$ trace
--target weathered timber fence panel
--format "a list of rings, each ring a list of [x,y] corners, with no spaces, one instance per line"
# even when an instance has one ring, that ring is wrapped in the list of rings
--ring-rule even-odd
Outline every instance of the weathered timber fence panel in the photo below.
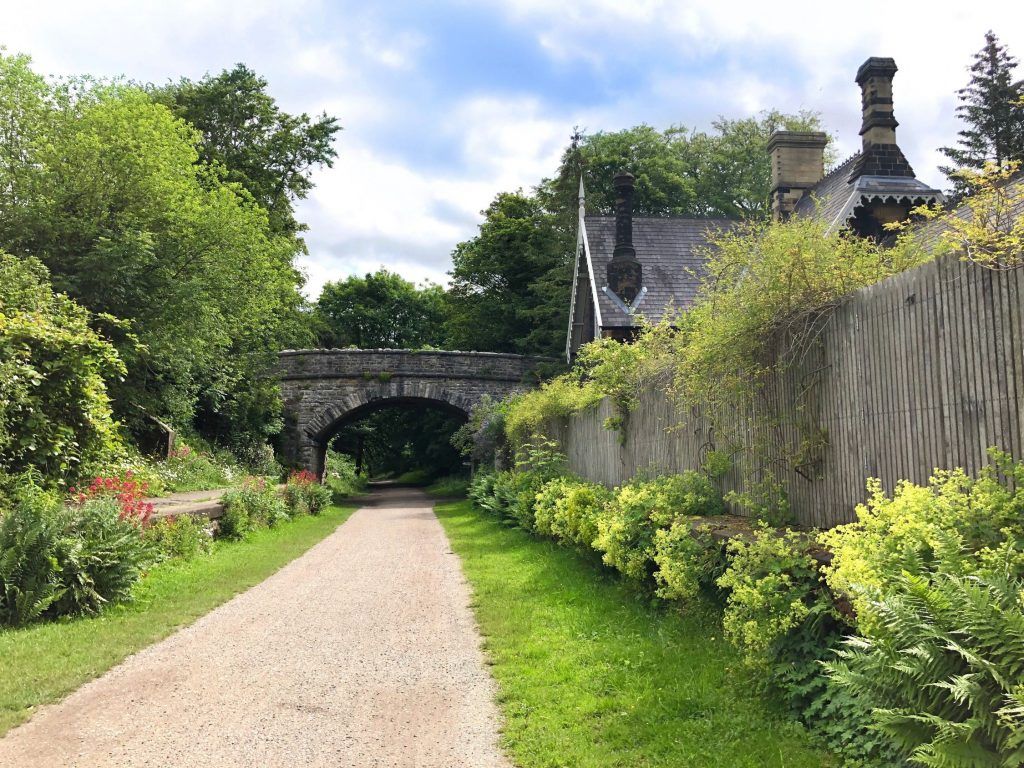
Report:
[[[769,381],[756,401],[729,418],[730,428],[714,430],[698,404],[673,402],[661,384],[645,390],[621,433],[602,426],[615,411],[609,402],[570,419],[557,430],[574,472],[607,485],[619,484],[647,468],[676,472],[700,466],[709,450],[728,448],[731,442],[742,446],[722,484],[726,490],[743,490],[769,470],[784,485],[798,520],[805,525],[830,526],[852,519],[854,506],[863,500],[866,477],[878,477],[889,491],[900,478],[925,483],[934,468],[962,467],[973,474],[985,463],[987,447],[996,446],[1024,457],[1024,278],[1020,270],[998,271],[983,269],[950,255],[852,294],[827,320],[817,338],[784,373]],[[793,448],[815,433],[825,436],[800,462],[792,460]],[[790,445],[786,461],[754,447]]]

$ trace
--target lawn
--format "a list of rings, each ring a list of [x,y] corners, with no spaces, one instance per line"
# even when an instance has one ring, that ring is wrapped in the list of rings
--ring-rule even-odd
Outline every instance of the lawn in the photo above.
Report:
[[[353,508],[334,506],[317,516],[299,517],[276,528],[257,531],[241,542],[216,542],[213,552],[186,562],[160,564],[138,584],[133,602],[110,608],[98,617],[43,623],[20,629],[0,630],[0,735],[29,717],[37,706],[57,701],[92,678],[97,677],[133,653],[165,637],[266,578],[335,530],[351,513]]]
[[[833,765],[831,758],[815,747],[807,733],[756,692],[756,684],[722,637],[718,611],[709,604],[686,613],[653,604],[588,557],[506,525],[464,502],[440,506],[437,511],[474,593],[474,609],[500,691],[499,702],[505,717],[503,744],[521,768],[588,767],[709,766],[775,766],[790,768]]]

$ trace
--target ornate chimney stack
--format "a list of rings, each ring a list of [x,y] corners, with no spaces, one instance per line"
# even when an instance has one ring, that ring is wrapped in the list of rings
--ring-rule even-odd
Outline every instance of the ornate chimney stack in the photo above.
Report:
[[[809,189],[819,182],[824,176],[824,150],[828,140],[827,135],[822,132],[796,131],[777,131],[770,136],[767,148],[771,163],[771,200],[773,219],[778,220],[785,219],[793,212],[797,203]]]
[[[639,293],[642,285],[642,267],[637,259],[632,237],[632,221],[634,186],[635,177],[627,172],[620,172],[614,177],[615,197],[616,240],[612,258],[607,265],[607,287],[627,304],[631,304]]]
[[[896,143],[896,128],[898,124],[894,116],[893,101],[893,77],[898,70],[894,58],[870,57],[857,70],[856,81],[862,91],[862,155],[858,160],[851,174],[851,181],[860,176],[879,176],[914,177],[914,172]]]

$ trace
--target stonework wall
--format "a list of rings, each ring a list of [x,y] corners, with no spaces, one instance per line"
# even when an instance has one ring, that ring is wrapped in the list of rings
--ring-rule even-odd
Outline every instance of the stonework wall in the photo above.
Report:
[[[535,370],[545,360],[513,354],[442,351],[318,349],[285,351],[279,355],[279,371],[285,415],[285,429],[282,446],[286,460],[320,474],[327,443],[342,424],[364,412],[393,403],[421,402],[467,414],[485,394],[497,399],[533,386],[536,381]]]

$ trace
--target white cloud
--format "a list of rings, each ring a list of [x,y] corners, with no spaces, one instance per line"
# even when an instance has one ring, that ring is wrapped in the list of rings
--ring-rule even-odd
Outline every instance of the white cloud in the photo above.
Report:
[[[845,154],[858,147],[859,97],[853,78],[857,66],[869,55],[895,56],[899,67],[895,95],[901,145],[923,180],[941,185],[936,148],[955,139],[954,91],[966,81],[966,65],[992,27],[1018,56],[1024,56],[1024,5],[995,0],[898,4],[889,0],[797,7],[752,0],[585,0],[556,4],[546,0],[492,0],[494,24],[533,39],[538,50],[521,50],[530,59],[517,82],[497,74],[492,88],[484,61],[478,77],[461,79],[444,66],[446,55],[467,43],[463,37],[443,38],[428,22],[465,13],[470,0],[450,0],[425,6],[388,2],[356,5],[345,0],[183,0],[111,0],[22,3],[0,0],[0,44],[32,54],[39,71],[58,74],[87,73],[155,81],[200,76],[244,61],[269,80],[271,91],[286,110],[336,114],[343,125],[335,168],[317,171],[313,195],[299,205],[299,217],[309,222],[309,292],[315,295],[323,281],[387,266],[413,279],[444,280],[454,244],[472,235],[481,211],[499,191],[530,187],[553,171],[573,125],[608,131],[644,122],[706,128],[717,114],[738,117],[765,108],[820,110]],[[568,71],[581,79],[569,98],[561,78]],[[503,40],[500,29],[482,30]]]
[[[301,211],[319,237],[310,238],[307,293],[315,297],[324,282],[386,266],[409,279],[445,283],[453,245],[472,235],[479,213],[499,191],[531,186],[555,169],[567,132],[566,121],[542,117],[541,105],[534,99],[506,100],[473,97],[456,106],[436,130],[451,134],[461,147],[461,161],[446,172],[420,171],[384,156],[367,145],[346,143],[334,168],[319,175],[318,185]]]

